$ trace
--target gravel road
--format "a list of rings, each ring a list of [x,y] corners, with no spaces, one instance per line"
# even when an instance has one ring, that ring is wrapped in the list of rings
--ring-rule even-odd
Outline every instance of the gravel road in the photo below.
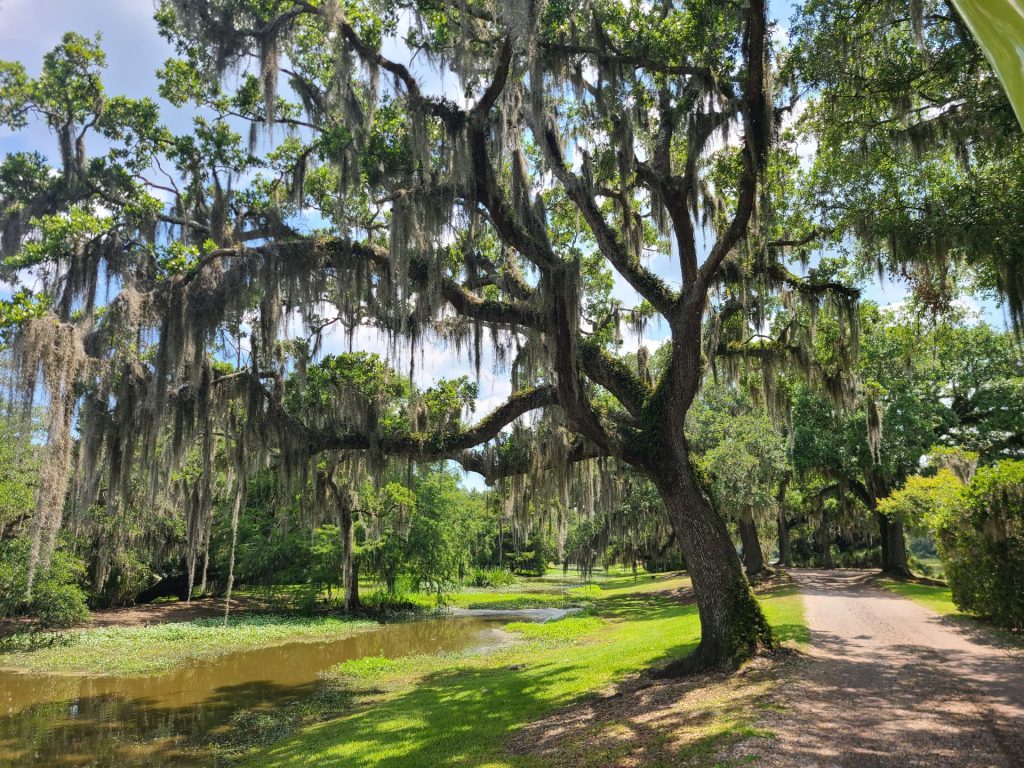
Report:
[[[812,644],[795,678],[783,695],[783,710],[769,715],[767,725],[779,738],[758,765],[792,768],[897,768],[951,766],[959,768],[1001,768],[1024,765],[1024,653],[1000,647],[988,633],[966,629],[909,600],[875,587],[863,571],[793,570],[804,597]]]

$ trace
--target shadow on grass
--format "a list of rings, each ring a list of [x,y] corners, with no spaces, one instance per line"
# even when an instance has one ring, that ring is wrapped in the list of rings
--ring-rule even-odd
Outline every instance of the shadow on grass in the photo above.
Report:
[[[602,615],[613,620],[630,618],[629,630],[608,626],[599,631],[596,644],[585,636],[579,646],[562,643],[546,647],[541,643],[525,666],[462,667],[428,674],[411,689],[390,700],[304,731],[299,737],[277,744],[251,764],[263,766],[317,765],[327,767],[357,765],[384,768],[476,765],[501,752],[510,733],[561,708],[577,706],[631,673],[662,664],[693,651],[699,638],[696,605],[678,605],[650,595],[624,595],[601,600]],[[666,630],[682,641],[665,648],[663,639]],[[602,644],[603,633],[618,633]]]
[[[459,669],[430,674],[410,691],[385,704],[315,727],[261,755],[252,765],[269,766],[315,765],[327,768],[356,765],[378,768],[408,768],[477,765],[501,751],[506,738],[514,731],[562,707],[573,705],[593,697],[593,687],[579,688],[578,683],[588,675],[586,662],[570,663],[546,662],[515,671],[509,668]],[[694,643],[674,647],[656,661],[675,657],[693,649]]]

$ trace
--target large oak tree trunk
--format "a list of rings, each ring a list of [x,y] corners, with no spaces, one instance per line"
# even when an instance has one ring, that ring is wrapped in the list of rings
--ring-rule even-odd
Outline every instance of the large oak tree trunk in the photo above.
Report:
[[[682,549],[697,600],[701,627],[701,642],[693,654],[669,665],[663,672],[667,675],[684,674],[698,669],[734,667],[761,648],[772,646],[771,631],[744,574],[735,548],[723,518],[715,512],[697,481],[688,456],[684,453],[669,463],[663,463],[661,471],[651,476],[661,494]]]
[[[883,514],[876,512],[876,518],[879,528],[881,540],[882,564],[882,573],[899,578],[911,578],[912,574],[909,567],[904,528],[902,521],[895,521]]]
[[[759,538],[756,523],[753,514],[753,510],[749,507],[745,507],[740,514],[738,525],[743,554],[743,562],[748,578],[754,579],[762,575],[766,569],[764,557]]]

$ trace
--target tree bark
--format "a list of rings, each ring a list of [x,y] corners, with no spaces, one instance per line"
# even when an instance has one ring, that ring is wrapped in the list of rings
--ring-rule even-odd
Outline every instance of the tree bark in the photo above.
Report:
[[[819,524],[818,535],[819,545],[821,549],[822,561],[822,567],[826,569],[831,569],[834,567],[831,553],[832,541],[832,537],[828,529],[827,523],[823,518]]]
[[[882,572],[887,575],[903,579],[912,577],[909,565],[905,537],[904,527],[902,521],[892,520],[884,514],[876,512],[876,518],[879,528],[881,540],[882,564]]]
[[[792,550],[790,526],[784,510],[780,508],[777,515],[779,556],[778,565],[784,567],[792,567]]]
[[[697,480],[687,454],[683,452],[670,462],[663,462],[662,471],[651,476],[662,496],[670,519],[680,541],[697,600],[701,629],[701,642],[690,656],[667,665],[663,672],[667,677],[707,668],[734,668],[760,648],[773,646],[771,630],[742,570],[738,555],[723,519],[712,507]],[[680,436],[679,441],[685,449],[685,439]]]
[[[356,611],[360,606],[358,590],[358,577],[357,568],[354,562],[354,535],[353,512],[348,504],[342,503],[339,510],[340,531],[342,547],[342,579],[344,590],[344,612]]]
[[[738,524],[743,553],[743,562],[748,579],[754,579],[762,575],[765,570],[765,562],[752,509],[748,506],[741,511]]]

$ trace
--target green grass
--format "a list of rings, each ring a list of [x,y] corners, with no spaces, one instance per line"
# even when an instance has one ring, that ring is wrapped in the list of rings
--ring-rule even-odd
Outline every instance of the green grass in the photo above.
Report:
[[[220,618],[198,619],[192,621],[147,626],[96,628],[48,636],[47,644],[28,638],[9,639],[0,649],[0,668],[22,671],[83,674],[134,675],[158,672],[226,654],[294,642],[314,642],[338,639],[377,626],[377,622],[348,620],[331,617],[291,617],[271,615],[240,615],[232,618],[226,628]]]
[[[810,631],[806,623],[803,600],[798,588],[794,583],[780,587],[776,587],[760,597],[761,603],[772,626],[775,639],[778,643],[793,644],[799,647],[807,646],[810,641]]]
[[[468,590],[444,595],[443,602],[445,606],[461,608],[507,610],[517,609],[578,607],[588,602],[587,587],[565,591],[547,592],[538,592],[495,590]],[[410,601],[425,608],[434,608],[438,603],[433,595],[415,593],[407,596]]]
[[[943,585],[929,585],[917,583],[882,579],[879,583],[885,589],[908,598],[943,616],[962,614],[953,602],[950,587]]]
[[[590,610],[543,625],[513,624],[508,626],[521,637],[517,643],[493,652],[384,659],[359,659],[335,668],[332,681],[346,683],[359,704],[352,713],[310,727],[251,756],[249,766],[371,766],[375,768],[402,768],[458,766],[502,767],[542,765],[533,759],[508,755],[503,742],[517,728],[606,687],[630,674],[692,651],[699,638],[699,621],[695,604],[683,605],[671,597],[653,591],[686,587],[687,579],[676,577],[634,582],[631,577],[607,581],[595,591]],[[806,639],[801,600],[795,590],[783,589],[765,596],[761,603],[781,638],[798,642]],[[700,740],[700,755],[708,754],[713,745],[751,733],[756,713],[751,707],[707,728],[708,738]],[[578,764],[600,766],[603,756],[591,756]]]

